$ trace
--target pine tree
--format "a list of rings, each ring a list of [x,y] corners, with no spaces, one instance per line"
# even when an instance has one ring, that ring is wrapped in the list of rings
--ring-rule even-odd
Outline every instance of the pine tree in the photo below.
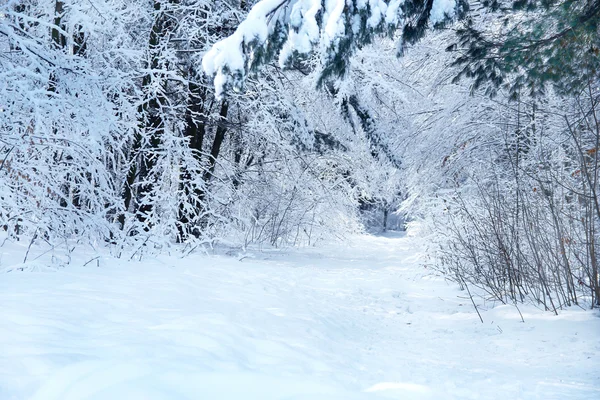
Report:
[[[599,33],[600,11],[600,0],[564,0],[560,1],[544,0],[501,1],[485,2],[493,13],[497,28],[490,28],[491,23],[479,28],[473,18],[466,18],[461,28],[457,30],[458,42],[450,46],[447,50],[460,52],[454,64],[462,67],[455,81],[463,77],[473,79],[473,90],[483,87],[492,96],[501,88],[507,88],[514,99],[521,93],[527,93],[534,96],[542,94],[549,83],[563,94],[575,94],[592,82],[597,81],[600,70],[600,38]]]
[[[319,55],[321,70],[319,85],[327,78],[345,76],[349,60],[356,49],[371,43],[376,35],[391,35],[398,30],[402,30],[399,47],[399,51],[423,37],[428,27],[440,27],[453,18],[462,18],[468,10],[468,0],[338,0],[334,1],[314,0],[261,0],[254,6],[245,19],[231,36],[215,44],[203,59],[203,68],[207,74],[215,77],[214,82],[218,97],[232,89],[236,91],[241,89],[248,73],[278,57],[280,65],[284,67],[293,65],[315,52]]]
[[[296,66],[311,53],[318,53],[320,64],[320,85],[326,78],[346,76],[350,58],[356,50],[370,43],[376,35],[391,35],[400,30],[398,53],[403,54],[407,47],[423,38],[428,29],[444,27],[452,20],[462,20],[463,24],[457,31],[458,41],[447,49],[460,52],[454,64],[463,67],[455,80],[466,77],[474,80],[473,90],[484,87],[491,96],[501,87],[509,88],[514,99],[523,89],[534,95],[542,93],[549,82],[564,93],[573,93],[595,77],[600,63],[598,32],[600,0],[488,0],[472,2],[465,0],[378,0],[360,1],[340,0],[334,1],[304,0],[262,0],[257,3],[233,35],[215,44],[203,59],[203,68],[208,75],[213,76],[218,97],[230,90],[240,91],[248,74],[278,57],[281,67]],[[470,15],[470,7],[477,9],[477,16]]]

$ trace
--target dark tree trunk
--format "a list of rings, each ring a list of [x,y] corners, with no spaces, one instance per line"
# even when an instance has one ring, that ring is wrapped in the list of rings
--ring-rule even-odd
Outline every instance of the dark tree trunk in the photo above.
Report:
[[[196,77],[195,69],[191,68],[188,72],[188,90],[189,94],[188,103],[186,110],[184,135],[189,139],[189,145],[193,155],[200,165],[201,162],[203,146],[206,132],[206,126],[205,122],[201,120],[202,114],[206,112],[205,107],[207,93],[205,88],[193,81]],[[195,184],[192,184],[192,173],[184,164],[181,174],[182,189],[185,195],[185,200],[179,205],[178,222],[178,242],[184,241],[195,228],[196,221],[193,220],[202,213],[202,203],[203,193],[202,188]],[[188,208],[189,206],[193,207],[193,212]]]
[[[203,177],[205,182],[209,183],[213,176],[216,165],[217,160],[220,153],[221,147],[224,140],[227,129],[225,124],[218,124],[215,136],[211,150],[210,157],[208,163],[208,167]],[[227,117],[228,109],[229,106],[227,101],[222,101],[221,107],[219,115],[220,121],[225,121]]]
[[[383,232],[387,232],[388,213],[388,211],[387,206],[383,211]]]
[[[153,204],[147,201],[147,197],[152,191],[154,187],[150,174],[156,163],[156,150],[159,149],[164,131],[164,123],[161,113],[162,106],[166,100],[159,94],[151,97],[141,105],[138,110],[140,117],[139,127],[140,131],[135,137],[131,154],[131,166],[126,181],[123,195],[125,208],[136,213],[137,219],[144,224],[145,229],[150,228],[147,224],[147,216],[153,211]],[[149,73],[142,78],[142,90],[146,92],[155,80],[163,81],[163,77],[158,71],[161,53],[161,41],[168,33],[172,26],[172,20],[162,7],[163,1],[155,0],[154,5],[156,16],[150,34],[148,48],[150,54]],[[135,182],[143,182],[136,191],[133,189]],[[144,137],[149,138],[144,144]],[[177,3],[173,0],[166,3]],[[120,220],[124,223],[124,215]]]

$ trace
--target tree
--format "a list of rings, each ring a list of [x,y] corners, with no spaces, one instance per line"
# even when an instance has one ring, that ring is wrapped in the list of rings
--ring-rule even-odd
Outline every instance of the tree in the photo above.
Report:
[[[549,83],[562,94],[576,94],[590,82],[596,81],[600,73],[600,1],[594,0],[531,1],[522,0],[511,2],[489,1],[492,12],[484,21],[468,17],[457,31],[458,41],[447,48],[459,54],[453,64],[462,67],[455,80],[465,77],[473,80],[472,88],[485,87],[488,94],[495,94],[500,87],[508,88],[513,99],[526,92],[534,96],[543,93]]]
[[[64,239],[74,234],[105,240],[115,233],[114,217],[123,211],[119,196],[119,175],[124,171],[122,153],[128,138],[122,134],[130,127],[128,117],[132,109],[122,102],[123,94],[132,88],[124,78],[128,74],[104,56],[116,51],[113,41],[127,22],[129,8],[117,0],[104,2],[97,6],[122,10],[124,18],[109,27],[105,23],[106,16],[92,5],[69,1],[47,0],[22,0],[4,3],[0,9],[0,43],[3,55],[0,59],[0,94],[2,127],[1,144],[2,151],[0,217],[5,230],[14,235],[25,234],[51,239]]]
[[[261,0],[251,10],[246,18],[232,35],[216,43],[203,59],[203,68],[208,75],[213,76],[217,97],[232,89],[240,91],[248,73],[278,57],[281,67],[294,65],[303,61],[308,54],[316,50],[320,60],[320,83],[330,77],[338,77],[346,74],[349,60],[355,50],[371,42],[376,35],[391,34],[397,29],[403,29],[399,50],[423,37],[428,26],[442,26],[451,18],[463,16],[468,9],[468,0],[380,0],[358,1],[337,0],[333,1],[311,0]]]

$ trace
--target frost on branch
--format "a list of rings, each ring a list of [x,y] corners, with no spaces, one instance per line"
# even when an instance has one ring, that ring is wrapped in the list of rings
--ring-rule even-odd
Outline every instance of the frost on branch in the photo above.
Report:
[[[393,32],[403,24],[402,42],[412,43],[423,35],[428,25],[436,25],[456,16],[459,7],[466,8],[464,0],[262,0],[257,3],[232,35],[216,43],[203,59],[203,69],[209,75],[214,77],[214,84],[219,97],[229,90],[240,91],[248,72],[278,57],[280,66],[285,67],[291,65],[295,58],[314,52],[318,54],[321,65],[321,80],[331,76],[342,76],[346,74],[348,61],[355,49],[371,42],[374,35]]]

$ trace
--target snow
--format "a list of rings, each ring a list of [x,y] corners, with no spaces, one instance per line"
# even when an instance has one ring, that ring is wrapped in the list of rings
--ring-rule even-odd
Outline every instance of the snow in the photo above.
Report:
[[[342,17],[345,6],[345,0],[325,0],[324,26],[323,29],[322,48],[326,49],[337,44],[334,42],[345,35],[344,22]]]
[[[434,0],[432,6],[430,14],[430,20],[431,24],[435,24],[444,21],[445,17],[453,18],[455,14],[456,0]]]
[[[316,18],[322,8],[320,0],[307,0],[295,3],[290,14],[290,24],[293,29],[290,29],[288,38],[281,51],[279,57],[279,63],[282,68],[286,63],[296,50],[301,53],[309,53],[313,45],[318,42],[319,36],[319,27]]]
[[[387,11],[387,4],[380,0],[370,0],[369,2],[370,6],[371,14],[367,21],[367,26],[371,28],[375,28],[379,25]]]
[[[386,8],[385,20],[388,25],[395,25],[398,21],[399,14],[400,12],[399,8],[404,2],[404,0],[391,0],[388,5],[387,10]]]
[[[405,0],[361,0],[353,2],[342,0],[260,0],[254,5],[246,17],[229,37],[219,40],[202,57],[202,69],[208,76],[212,77],[217,98],[223,97],[230,86],[234,91],[241,88],[246,74],[247,60],[254,58],[254,49],[265,45],[278,21],[288,29],[287,38],[279,53],[278,61],[281,67],[285,66],[295,53],[308,54],[315,48],[319,47],[321,59],[325,63],[337,51],[341,39],[346,35],[347,12],[355,14],[350,19],[353,32],[359,34],[361,14],[367,13],[368,17],[366,22],[367,28],[376,29],[384,22],[389,25],[397,24],[401,11],[400,7]],[[431,19],[434,23],[442,20],[445,14],[453,17],[455,0],[434,0]]]
[[[262,0],[252,7],[245,20],[241,22],[232,35],[215,43],[211,49],[205,54],[202,60],[202,66],[205,73],[211,76],[216,76],[214,81],[217,98],[223,95],[225,86],[228,81],[225,69],[234,74],[241,73],[244,69],[245,60],[241,50],[243,45],[251,43],[255,41],[262,44],[266,40],[269,32],[267,21],[268,16],[279,8],[282,4],[282,0]]]
[[[556,315],[528,306],[519,307],[526,322],[522,323],[516,308],[477,301],[485,323],[481,323],[465,293],[433,271],[420,239],[394,234],[383,236],[357,236],[347,244],[291,251],[263,251],[225,256],[214,255],[166,256],[132,262],[76,250],[67,266],[49,262],[50,253],[36,259],[35,247],[25,267],[19,267],[26,244],[7,244],[1,248],[0,303],[0,399],[68,400],[143,399],[441,399],[600,399],[600,373],[598,369],[600,320],[597,313],[573,308]]]

